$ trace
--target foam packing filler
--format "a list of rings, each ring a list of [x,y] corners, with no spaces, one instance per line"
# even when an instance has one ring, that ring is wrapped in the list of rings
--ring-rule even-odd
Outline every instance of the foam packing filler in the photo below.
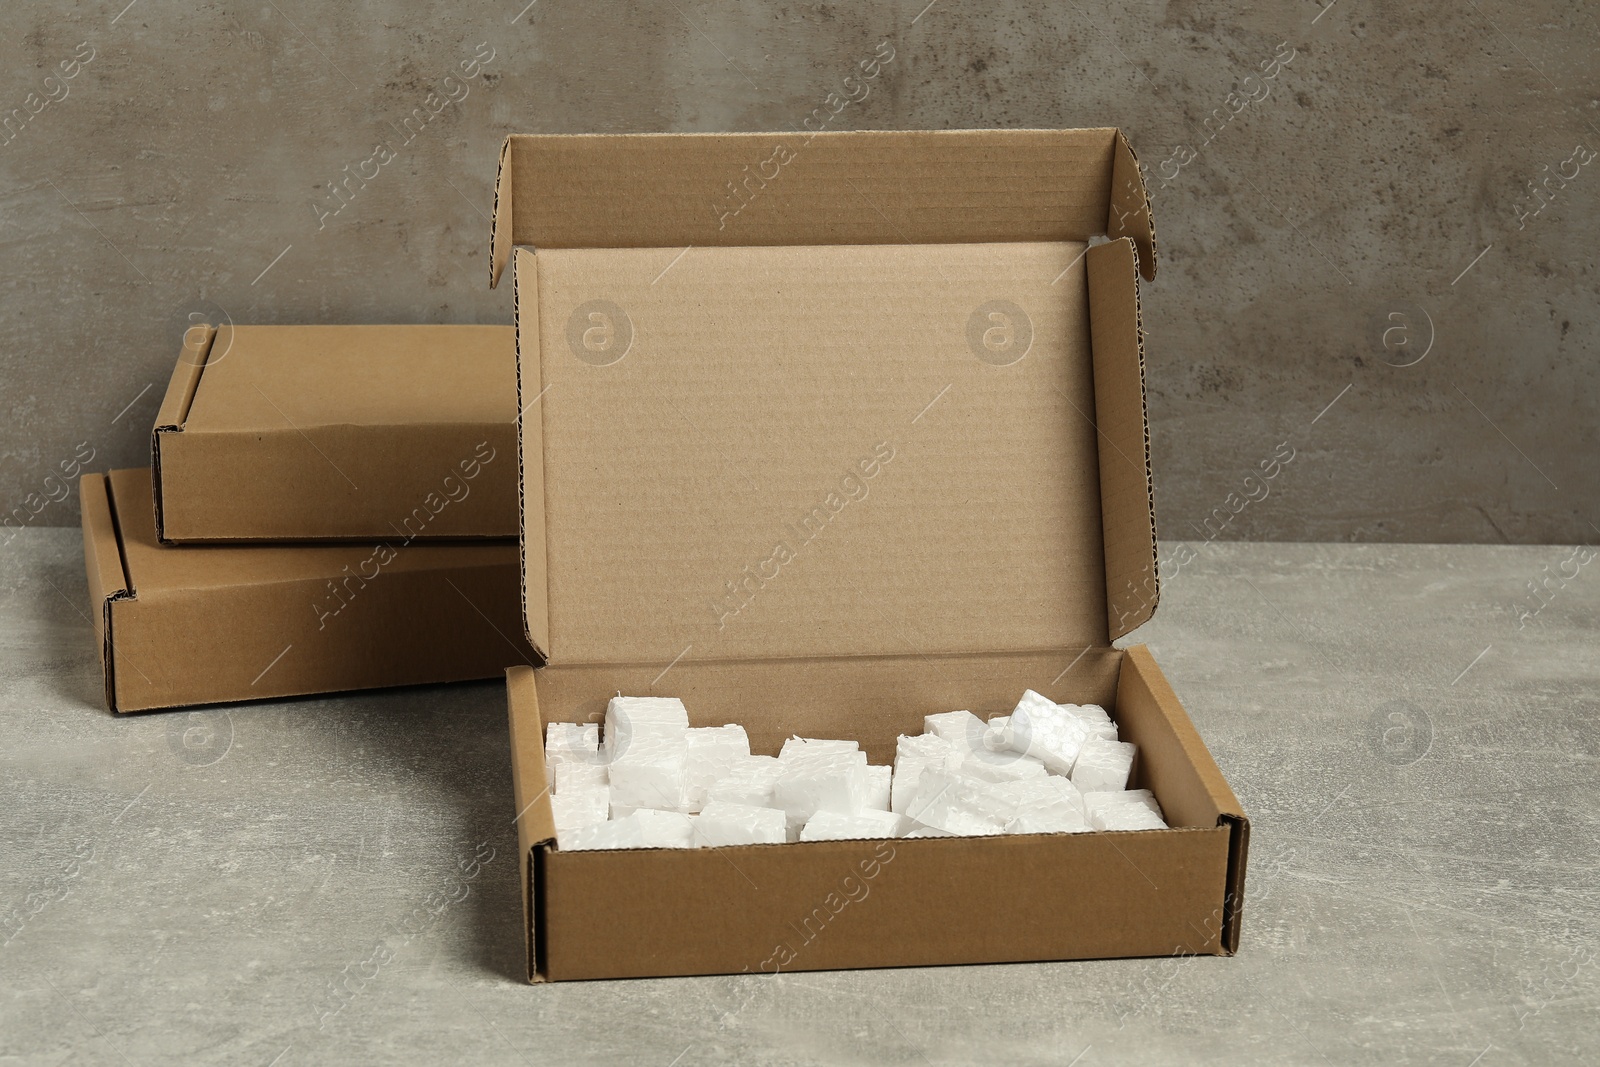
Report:
[[[789,737],[776,755],[752,754],[746,730],[738,725],[692,727],[684,703],[674,698],[616,696],[608,702],[603,724],[550,723],[544,751],[558,848],[565,850],[734,847],[842,840],[1158,830],[1168,828],[1154,793],[1138,785],[1136,745],[1119,739],[1117,723],[1100,705],[1057,704],[1028,689],[1011,712],[985,721],[965,710],[927,714],[923,734],[899,736],[892,765],[872,765],[856,740]]]

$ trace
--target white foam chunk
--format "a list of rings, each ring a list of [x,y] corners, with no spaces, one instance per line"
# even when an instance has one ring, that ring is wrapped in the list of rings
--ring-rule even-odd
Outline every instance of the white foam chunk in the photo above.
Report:
[[[1155,798],[1149,790],[1134,790],[1130,791],[1088,793],[1084,795],[1084,802],[1090,825],[1096,830],[1138,830],[1167,828]]]
[[[545,752],[547,788],[555,789],[556,766],[566,762],[594,764],[600,762],[599,750],[600,728],[597,723],[573,723],[553,722],[547,725]]]
[[[868,765],[867,770],[867,794],[864,806],[867,810],[889,811],[891,807],[892,791],[892,768],[887,765]]]
[[[735,723],[719,727],[690,728],[687,732],[687,747],[685,761],[685,807],[688,812],[699,812],[706,802],[711,786],[729,775],[740,761],[750,757],[748,737],[743,727]]]
[[[614,816],[636,809],[681,811],[686,804],[687,713],[681,701],[673,698],[618,697],[612,698],[607,706],[604,741],[609,763],[610,800]]]
[[[920,776],[915,793],[907,805],[906,815],[918,824],[960,835],[1000,834],[1014,812],[1014,802],[996,793],[994,783],[975,778],[960,771],[953,772],[929,767]]]
[[[700,813],[693,818],[697,843],[707,847],[719,847],[757,844],[784,843],[786,839],[786,815],[779,809],[718,801],[708,801]]]
[[[625,817],[579,829],[571,835],[569,840],[558,840],[559,847],[569,850],[662,848],[695,848],[692,820],[684,813],[642,809]]]
[[[799,836],[800,841],[811,841],[900,837],[908,822],[904,817],[885,810],[865,810],[853,813],[820,811],[807,821]]]
[[[1088,734],[1076,716],[1032,690],[1027,690],[1006,723],[998,732],[998,743],[1008,749],[1040,759],[1050,773],[1068,775]]]
[[[557,795],[563,795],[571,792],[588,791],[597,791],[604,794],[609,784],[609,772],[607,764],[565,761],[556,765],[555,771],[554,790]]]
[[[610,801],[614,809],[655,809],[667,811],[681,811],[685,805],[685,766],[688,740],[680,734],[676,737],[636,734],[623,757],[609,764]]]
[[[746,756],[735,763],[728,775],[713,784],[707,792],[707,804],[718,801],[757,807],[771,807],[774,785],[782,768],[780,761],[774,756]]]
[[[1089,738],[1107,741],[1118,741],[1118,728],[1108,713],[1102,706],[1095,704],[1067,704],[1061,706],[1073,714],[1085,728]]]
[[[914,828],[901,835],[905,838],[945,838],[958,836],[949,832],[932,827],[914,825]]]
[[[1092,829],[1081,812],[1068,810],[1052,812],[1021,812],[1005,825],[1005,832],[1009,834],[1066,833],[1090,832]]]
[[[558,844],[564,848],[572,834],[587,827],[604,823],[609,815],[608,795],[606,789],[586,789],[554,794],[550,799]]]
[[[867,756],[858,750],[850,751],[829,747],[807,751],[796,751],[779,757],[781,769],[773,788],[773,805],[786,811],[791,830],[802,826],[818,812],[824,810],[851,814],[863,809],[868,795]]]
[[[674,736],[687,733],[688,727],[687,711],[681,700],[675,698],[635,697],[617,696],[608,702],[605,718],[604,744],[607,761],[612,763],[625,757],[637,736]]]
[[[1046,777],[1049,773],[1043,761],[1008,748],[998,751],[979,750],[969,753],[960,766],[961,771],[990,782],[1004,782]]]
[[[962,710],[924,716],[924,733],[940,737],[949,743],[958,751],[964,754],[982,748],[989,729],[987,724],[969,711]]]
[[[778,757],[779,761],[787,761],[804,756],[814,756],[826,753],[851,753],[859,750],[859,743],[855,741],[836,739],[809,739],[796,736],[785,740]]]
[[[915,793],[918,781],[923,771],[931,767],[943,770],[954,770],[962,761],[962,756],[947,740],[935,734],[899,735],[893,771],[890,810],[903,814]]]
[[[1083,832],[1091,829],[1086,819],[1082,796],[1070,780],[1059,776],[1050,775],[995,785],[995,791],[1012,803],[1011,813],[1004,828],[1007,833]]]
[[[1091,739],[1084,743],[1072,772],[1072,782],[1083,792],[1120,792],[1125,790],[1135,755],[1135,745],[1127,742]]]

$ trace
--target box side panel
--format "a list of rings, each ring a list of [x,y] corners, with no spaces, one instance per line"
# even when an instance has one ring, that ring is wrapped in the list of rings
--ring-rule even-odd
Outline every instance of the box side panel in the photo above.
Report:
[[[1122,652],[1099,647],[1061,652],[985,655],[873,657],[702,663],[685,660],[665,671],[662,664],[627,666],[551,666],[538,673],[544,721],[602,722],[607,699],[617,694],[675,696],[684,700],[696,725],[744,724],[754,752],[775,755],[786,737],[797,734],[858,739],[874,763],[892,763],[897,735],[922,733],[925,714],[966,708],[983,718],[1010,712],[1026,687],[1060,701],[1110,703],[1115,694]]]
[[[215,327],[205,325],[192,327],[184,333],[180,355],[153,427],[151,442],[155,522],[157,538],[166,541],[162,474],[167,450],[163,444],[175,444],[181,434],[217,332]]]
[[[1102,528],[1104,543],[1108,627],[1113,638],[1120,637],[1152,617],[1159,599],[1156,546],[1135,254],[1131,240],[1120,240],[1089,250],[1087,271],[1094,374],[1095,420],[1098,433]]]
[[[1125,737],[1139,744],[1139,761],[1135,768],[1135,778],[1151,777],[1160,784],[1157,795],[1172,824],[1203,825],[1211,819],[1230,834],[1227,885],[1218,914],[1225,950],[1230,953],[1237,949],[1244,908],[1250,823],[1236,797],[1146,646],[1135,646],[1127,650],[1117,688],[1118,710]]]
[[[518,415],[517,422],[518,508],[522,566],[521,585],[526,636],[540,653],[548,655],[551,647],[548,584],[547,530],[544,457],[544,391],[540,339],[540,312],[537,260],[533,252],[518,250],[512,287],[516,322]]]
[[[89,616],[94,627],[97,649],[102,669],[106,705],[109,710],[116,710],[114,658],[112,644],[112,606],[114,601],[126,599],[132,595],[121,555],[114,516],[112,512],[107,480],[102,474],[85,474],[80,479],[81,522],[89,600]]]
[[[286,427],[278,431],[158,433],[163,530],[166,541],[345,540],[407,537],[416,540],[511,537],[516,533],[516,428],[509,423]]]
[[[499,199],[492,253],[495,272],[504,263],[505,242],[541,248],[578,248],[1079,241],[1104,233],[1110,205],[1116,130],[887,131],[513,136],[501,166]]]
[[[544,890],[548,976],[555,980],[725,973],[767,974],[822,969],[1218,953],[1217,923],[1208,923],[1225,877],[1229,836],[1224,828],[927,840],[849,841],[683,851],[549,852]]]
[[[526,948],[529,979],[536,980],[538,976],[538,944],[534,890],[536,883],[534,846],[554,838],[553,816],[549,800],[542,740],[543,730],[533,669],[526,666],[508,668],[506,674],[515,818],[519,849],[519,868],[523,891],[524,929],[529,933]]]
[[[532,662],[533,652],[521,639],[514,556],[498,566],[386,572],[368,582],[356,576],[337,584],[322,578],[228,587],[147,591],[136,600],[119,603],[114,645],[119,710],[127,711],[401,685],[497,677],[509,662]]]
[[[1140,761],[1167,789],[1159,798],[1164,808],[1170,808],[1168,821],[1191,825],[1214,825],[1220,816],[1244,817],[1239,802],[1146,646],[1140,645],[1126,649],[1115,695],[1118,721],[1140,747]]]

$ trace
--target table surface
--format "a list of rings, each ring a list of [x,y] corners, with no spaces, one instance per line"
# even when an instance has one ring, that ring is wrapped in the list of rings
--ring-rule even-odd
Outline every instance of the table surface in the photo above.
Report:
[[[525,982],[502,685],[477,683],[116,718],[104,712],[76,530],[22,530],[0,552],[0,782],[0,1063],[294,1063],[747,1064],[1437,1063],[1467,1067],[1595,1061],[1600,1052],[1600,778],[1600,580],[1569,547],[1222,544],[1164,545],[1183,564],[1166,581],[1159,616],[1142,631],[1254,822],[1246,914],[1237,957],[1109,961],[527,986]]]

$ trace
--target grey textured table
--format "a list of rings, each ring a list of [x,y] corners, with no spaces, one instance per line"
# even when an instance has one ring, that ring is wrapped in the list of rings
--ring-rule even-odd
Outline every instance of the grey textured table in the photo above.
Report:
[[[523,984],[503,690],[493,682],[115,719],[102,709],[76,531],[28,530],[0,550],[0,700],[4,818],[0,830],[0,1063],[172,1063],[441,1062],[688,1065],[711,1063],[1433,1063],[1460,1066],[1594,1061],[1600,1054],[1600,816],[1597,812],[1600,568],[1560,578],[1571,548],[1199,544],[1168,584],[1158,619],[1137,636],[1151,645],[1254,821],[1247,915],[1238,957],[1104,962],[531,986]],[[1526,584],[1549,577],[1542,602]]]

